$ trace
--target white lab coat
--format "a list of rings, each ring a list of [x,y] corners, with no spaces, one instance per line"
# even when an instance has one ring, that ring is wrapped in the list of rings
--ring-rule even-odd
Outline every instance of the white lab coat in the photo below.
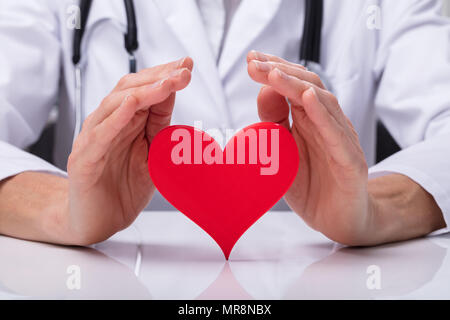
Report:
[[[408,175],[433,195],[450,225],[450,23],[440,16],[441,2],[433,0],[399,0],[395,1],[371,0],[325,0],[322,49],[322,65],[342,108],[357,130],[369,165],[374,165],[376,117],[380,117],[404,150],[370,169],[370,178],[393,172]],[[193,125],[196,120],[203,120],[203,128],[239,128],[258,121],[256,99],[260,86],[248,78],[245,58],[248,51],[254,49],[274,54],[297,62],[304,18],[304,2],[289,0],[243,0],[232,21],[219,63],[215,61],[195,0],[135,0],[140,46],[137,55],[139,69],[163,63],[189,55],[194,59],[195,65],[191,85],[177,95],[173,123]],[[0,180],[24,171],[41,171],[64,175],[63,171],[21,150],[37,140],[53,106],[57,105],[59,110],[54,157],[58,166],[64,170],[71,147],[75,121],[74,106],[74,68],[71,61],[73,31],[68,26],[70,4],[77,3],[72,0],[0,0]],[[127,25],[123,0],[94,0],[83,43],[84,96],[83,101],[86,115],[92,112],[128,70],[128,56],[124,48],[123,34]],[[368,28],[367,23],[374,9],[380,8],[381,29]]]

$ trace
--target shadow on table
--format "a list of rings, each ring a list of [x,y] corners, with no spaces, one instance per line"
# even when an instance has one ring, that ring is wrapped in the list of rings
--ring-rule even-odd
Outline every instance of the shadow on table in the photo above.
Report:
[[[67,247],[31,242],[0,236],[0,291],[15,298],[48,299],[150,299],[151,295],[147,289],[135,276],[131,269],[98,251],[91,248]],[[80,290],[73,290],[74,272],[71,266],[79,267],[80,282]]]
[[[441,236],[440,240],[445,240],[445,246],[437,245],[432,238],[420,239],[368,248],[343,248],[329,256],[308,266],[305,270],[286,292],[285,299],[386,299],[399,297],[415,291],[431,281],[441,266],[445,258],[450,238],[446,236]]]

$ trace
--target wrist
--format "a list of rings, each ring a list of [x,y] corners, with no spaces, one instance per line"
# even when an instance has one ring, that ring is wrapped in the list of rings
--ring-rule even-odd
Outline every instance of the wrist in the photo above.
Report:
[[[71,231],[69,217],[70,210],[69,209],[69,187],[67,178],[62,180],[58,181],[58,186],[49,202],[42,220],[42,223],[40,227],[48,242],[69,245],[75,244],[74,242],[74,238]]]
[[[368,191],[368,204],[367,217],[368,215],[367,224],[367,228],[365,232],[365,240],[362,245],[366,246],[370,246],[375,245],[386,242],[387,236],[393,231],[390,229],[395,229],[395,222],[387,223],[383,218],[383,213],[386,209],[382,200],[376,192],[373,192],[369,186]],[[370,186],[370,180],[369,183]]]
[[[433,197],[424,189],[418,184],[406,176],[398,174],[392,174],[375,179],[370,180],[368,186],[369,197],[372,203],[372,220],[370,233],[373,239],[373,244],[378,244],[404,240],[424,236],[438,229],[445,227],[445,222],[441,211]]]
[[[378,220],[377,215],[378,217],[379,206],[376,198],[370,193],[366,191],[365,194],[365,198],[359,209],[349,216],[347,216],[347,221],[338,225],[341,226],[337,229],[337,225],[333,228],[334,232],[329,235],[330,239],[347,246],[369,246],[378,244],[381,236],[380,231],[377,226]],[[339,229],[339,232],[335,231]]]
[[[55,243],[60,243],[67,240],[66,224],[64,219],[68,211],[66,206],[68,194],[68,183],[67,179],[50,174],[35,172],[24,172],[4,181],[0,185],[0,234],[28,240]]]

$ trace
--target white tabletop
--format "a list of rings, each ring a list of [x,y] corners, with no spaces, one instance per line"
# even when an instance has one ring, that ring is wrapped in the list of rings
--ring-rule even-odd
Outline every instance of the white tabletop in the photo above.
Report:
[[[318,299],[327,298],[348,299],[435,299],[450,298],[450,257],[447,253],[450,243],[450,235],[444,235],[377,247],[360,249],[341,247],[309,228],[292,212],[274,212],[266,214],[240,239],[231,254],[230,261],[226,262],[220,249],[208,235],[179,212],[143,212],[131,227],[117,234],[107,241],[89,248],[71,248],[0,237],[0,299],[47,299],[51,298],[74,299],[237,299]],[[78,271],[80,289],[67,285],[73,278],[73,265]]]

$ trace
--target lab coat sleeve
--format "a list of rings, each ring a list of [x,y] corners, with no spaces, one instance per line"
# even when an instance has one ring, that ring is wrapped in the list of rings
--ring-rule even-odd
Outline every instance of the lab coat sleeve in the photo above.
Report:
[[[403,150],[373,167],[369,171],[369,177],[373,178],[392,173],[398,173],[408,176],[419,184],[432,195],[443,213],[448,227],[436,233],[448,232],[450,225],[450,22],[441,16],[441,2],[433,0],[399,0],[381,2],[383,24],[381,29],[377,57],[373,72],[380,83],[375,98],[375,106],[379,116]]]
[[[29,146],[37,140],[47,121],[52,107],[56,104],[60,75],[61,48],[58,33],[58,21],[53,1],[43,0],[39,1],[31,0],[1,0],[0,5],[0,41],[1,45],[0,54],[0,180],[13,176],[25,171],[42,171],[64,176],[63,172],[50,164],[22,150]]]

